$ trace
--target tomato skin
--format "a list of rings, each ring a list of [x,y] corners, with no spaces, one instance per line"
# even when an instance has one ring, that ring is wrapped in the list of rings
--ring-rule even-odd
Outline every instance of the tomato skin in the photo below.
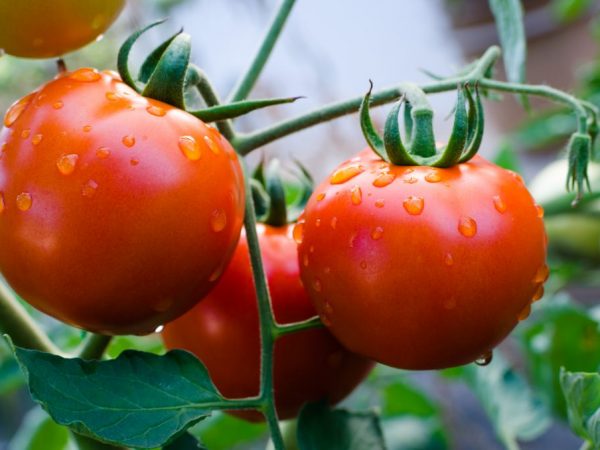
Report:
[[[323,321],[343,345],[352,351],[388,365],[405,369],[437,369],[469,363],[493,349],[527,313],[531,301],[547,276],[545,235],[542,215],[518,175],[500,168],[479,157],[449,169],[390,166],[368,149],[339,167],[355,166],[356,170],[339,170],[315,190],[297,230],[302,279]]]
[[[210,289],[235,248],[242,225],[244,199],[241,166],[231,146],[218,132],[187,113],[155,100],[143,98],[109,72],[81,69],[49,82],[11,107],[5,117],[5,127],[0,133],[1,152],[0,157],[0,270],[15,291],[33,306],[71,325],[106,334],[145,334],[187,311]],[[187,158],[179,145],[182,135],[195,139],[198,161]]]
[[[246,238],[243,233],[231,262],[216,287],[188,313],[166,326],[162,336],[168,348],[181,348],[189,350],[201,359],[208,369],[211,377],[222,394],[231,398],[241,398],[259,395],[260,349],[259,320]],[[332,403],[338,402],[352,391],[372,368],[373,363],[346,350],[324,329],[313,329],[282,337],[275,343],[274,370],[275,402],[280,420],[295,417],[303,403],[326,398]],[[274,314],[279,323],[293,323],[313,317],[316,313],[300,281],[295,242],[291,239],[291,227],[273,227],[259,224],[257,230],[272,299]],[[236,411],[230,413],[250,421],[262,420],[262,415],[255,411]]]
[[[32,0],[22,1],[0,0],[0,47],[7,53],[14,56],[33,58],[47,58],[59,56],[79,48],[93,41],[105,31],[115,20],[125,5],[125,0]]]

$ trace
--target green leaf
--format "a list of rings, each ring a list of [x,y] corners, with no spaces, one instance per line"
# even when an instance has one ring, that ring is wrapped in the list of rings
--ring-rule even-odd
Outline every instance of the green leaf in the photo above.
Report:
[[[574,372],[570,372],[562,369],[560,375],[561,386],[565,396],[568,410],[569,422],[573,431],[587,441],[592,442],[592,448],[596,449],[600,447],[600,374],[596,373]]]
[[[511,145],[508,141],[504,141],[501,145],[493,159],[494,163],[503,168],[517,172],[522,172],[521,167],[518,156],[515,149]]]
[[[68,428],[58,425],[40,408],[36,407],[29,412],[24,418],[21,426],[13,438],[8,445],[8,450],[75,450],[76,448],[71,441]]]
[[[383,398],[382,417],[386,417],[404,415],[411,415],[421,417],[431,417],[437,415],[439,412],[434,403],[422,392],[404,381],[398,381],[386,386],[382,391]]]
[[[503,58],[507,79],[511,82],[520,83],[524,83],[526,79],[526,37],[523,19],[523,12],[520,0],[489,0],[489,4],[495,19],[500,42],[503,50]],[[528,104],[526,95],[520,95],[521,103],[528,109]]]
[[[267,428],[264,423],[251,423],[220,412],[216,412],[213,417],[196,425],[191,431],[195,436],[199,437],[209,450],[228,450],[236,446],[247,443],[254,442],[266,436]]]
[[[298,419],[298,442],[300,450],[386,450],[382,430],[377,415],[372,412],[352,412],[340,409],[332,410],[323,402],[304,405]]]
[[[207,450],[196,438],[189,433],[186,432],[178,437],[178,438],[168,445],[163,448],[163,450]]]
[[[497,351],[492,361],[488,366],[482,367],[471,365],[465,367],[465,374],[467,383],[478,398],[491,421],[499,438],[508,447],[513,449],[517,439],[526,441],[531,440],[541,435],[550,426],[550,417],[546,406],[540,398],[532,392],[524,379],[515,371],[511,368]]]
[[[125,351],[116,359],[108,361],[85,361],[77,358],[69,359],[37,351],[15,348],[15,353],[28,380],[31,393],[35,401],[41,404],[57,423],[68,426],[75,431],[104,442],[133,447],[151,448],[167,444],[194,424],[208,416],[215,407],[223,406],[224,400],[211,381],[205,366],[190,353],[176,350],[161,356],[135,351]]]

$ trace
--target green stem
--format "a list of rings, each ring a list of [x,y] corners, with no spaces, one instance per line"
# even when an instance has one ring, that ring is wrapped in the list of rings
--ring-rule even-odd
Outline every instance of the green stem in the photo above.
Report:
[[[276,338],[278,338],[288,334],[296,333],[302,331],[315,328],[319,328],[323,327],[323,324],[318,316],[303,321],[289,324],[282,325],[278,324],[275,325],[275,332]]]
[[[85,360],[101,359],[103,355],[106,350],[112,339],[112,336],[108,336],[99,334],[92,334],[85,342],[82,349],[79,354],[79,357]]]
[[[10,336],[15,345],[22,347],[60,355],[62,352],[55,346],[44,332],[39,327],[31,317],[23,306],[19,302],[15,293],[7,286],[5,282],[0,281],[0,330]]]
[[[273,141],[293,133],[330,120],[358,111],[364,96],[360,96],[348,100],[328,105],[296,117],[245,135],[239,135],[235,137],[233,144],[240,154],[245,155],[255,149]],[[456,85],[482,80],[486,72],[496,61],[500,55],[500,49],[494,45],[488,49],[469,73],[459,77],[454,77],[419,87],[426,93],[438,93],[456,89]],[[391,102],[399,98],[402,94],[403,83],[398,86],[384,89],[374,93],[371,97],[371,105],[376,106]]]
[[[283,0],[283,1],[274,17],[268,30],[252,62],[230,95],[227,103],[243,100],[247,98],[261,73],[280,35],[295,2],[295,0]]]

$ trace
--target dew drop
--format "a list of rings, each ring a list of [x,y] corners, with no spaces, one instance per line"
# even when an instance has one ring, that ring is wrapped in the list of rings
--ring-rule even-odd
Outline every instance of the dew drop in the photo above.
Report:
[[[63,108],[64,104],[62,101],[57,101],[52,104],[52,108],[56,110],[59,110]]]
[[[306,252],[303,256],[303,263],[304,267],[308,267],[309,263],[309,257],[307,253]]]
[[[154,333],[162,333],[164,329],[164,325],[159,325],[159,326],[155,328]]]
[[[162,117],[166,115],[166,110],[163,108],[155,105],[151,105],[146,108],[146,109],[149,114],[159,117]]]
[[[180,149],[187,158],[193,161],[200,160],[201,154],[200,147],[194,137],[190,136],[181,136],[178,141],[178,145]]]
[[[21,192],[23,193],[18,194],[16,198],[16,205],[18,209],[22,211],[26,211],[30,209],[32,205],[33,200],[31,194],[26,192]]]
[[[493,357],[493,355],[492,351],[487,351],[475,360],[475,364],[479,366],[485,366],[489,365],[492,361]]]
[[[503,213],[505,212],[507,208],[506,204],[502,198],[498,195],[494,195],[493,200],[494,207],[499,213]]]
[[[130,165],[135,166],[137,166],[139,164],[139,160],[135,158],[132,158],[130,161]]]
[[[90,179],[83,185],[82,190],[82,196],[90,198],[94,196],[98,187],[98,183],[93,180]]]
[[[92,125],[91,125],[87,124],[89,125],[84,125],[82,128],[83,132],[87,132],[86,133],[91,131],[92,129]]]
[[[118,99],[118,97],[116,93],[114,92],[107,92],[105,95],[106,99],[110,101],[117,101]]]
[[[87,82],[92,82],[100,80],[101,76],[99,72],[94,69],[88,68],[82,68],[72,72],[69,76],[69,78],[76,81]]]
[[[362,192],[360,187],[358,186],[353,186],[350,192],[351,194],[351,198],[352,204],[356,205],[360,205],[362,201]]]
[[[0,194],[0,213],[2,213],[4,211],[5,207],[4,195],[1,191]]]
[[[447,253],[445,256],[444,261],[445,265],[448,266],[452,266],[454,263],[454,259],[451,253]]]
[[[439,171],[432,171],[428,173],[427,173],[425,177],[424,177],[427,182],[434,183],[440,182],[442,179],[442,177]]]
[[[536,207],[537,217],[539,218],[543,218],[544,216],[544,210],[542,206],[537,204],[534,206]]]
[[[334,310],[331,304],[327,301],[326,300],[323,307],[323,311],[326,315],[331,316],[329,315],[333,314]]]
[[[414,215],[419,215],[423,212],[424,206],[424,200],[422,197],[414,196],[410,196],[403,201],[403,207],[409,214]]]
[[[324,314],[321,318],[322,323],[327,327],[331,327],[332,323],[332,322],[329,316],[325,315]]]
[[[518,320],[521,321],[522,321],[528,318],[531,312],[531,305],[529,302],[521,311],[518,315]]]
[[[320,202],[321,201],[326,197],[326,193],[322,192],[324,193],[320,193],[316,196],[316,200]]]
[[[204,136],[204,140],[207,145],[212,152],[216,155],[218,155],[221,151],[219,147],[210,136]]]
[[[513,178],[522,184],[524,184],[524,181],[520,174],[517,173],[513,171],[509,170],[508,172],[510,173]]]
[[[4,125],[9,128],[16,122],[30,103],[35,95],[35,93],[31,93],[12,104],[6,113],[4,117]]]
[[[405,183],[412,184],[416,183],[418,181],[416,177],[411,176],[409,177],[408,177],[403,180]]]
[[[105,159],[109,157],[110,155],[110,150],[106,147],[101,147],[96,150],[96,156],[101,159]]]
[[[469,238],[475,236],[477,232],[477,225],[475,220],[468,216],[464,216],[459,219],[458,227],[458,231],[464,236]]]
[[[549,268],[547,264],[543,264],[536,272],[536,273],[533,279],[533,283],[536,284],[542,283],[544,282],[548,279],[549,275]]]
[[[313,287],[316,292],[321,292],[322,290],[322,285],[321,281],[317,278],[313,281]]]
[[[532,300],[533,302],[538,301],[544,296],[544,287],[541,283],[537,288],[535,292],[532,297]]]
[[[315,225],[316,227],[320,227],[321,223],[321,219],[319,218],[318,217],[315,221]]]
[[[338,219],[337,217],[333,217],[330,222],[330,225],[333,230],[335,230],[337,226]]]
[[[380,173],[375,179],[372,184],[376,187],[384,187],[392,183],[394,180],[396,176],[394,174],[388,173]]]
[[[292,234],[294,240],[297,244],[301,244],[302,243],[304,238],[304,233],[305,223],[304,221],[300,221],[295,224],[295,225],[293,229]]]
[[[41,134],[37,134],[33,136],[31,141],[34,146],[38,145],[43,139],[43,135]]]
[[[223,272],[223,266],[219,266],[221,267],[216,267],[218,268],[214,270],[209,277],[209,282],[214,282],[218,280],[221,276]]]
[[[327,266],[327,267],[324,268],[324,272],[325,274],[329,274],[331,272],[331,268]]]
[[[383,232],[384,232],[383,228],[378,226],[379,227],[375,227],[371,232],[371,238],[374,240],[378,240],[382,238],[383,236]]]
[[[79,157],[77,154],[69,154],[65,155],[62,155],[57,161],[56,165],[60,173],[64,175],[69,175],[73,173],[76,167],[77,162]]]
[[[21,137],[22,139],[26,139],[30,136],[31,132],[31,130],[29,129],[23,129],[21,132]]]
[[[338,169],[331,175],[330,180],[330,184],[341,184],[346,182],[363,172],[365,170],[363,166],[359,164],[353,164],[348,166]]]
[[[363,261],[360,262],[360,265],[361,269],[365,270],[367,267],[367,262],[363,260]]]
[[[131,135],[127,135],[123,137],[122,140],[123,145],[124,145],[129,148],[133,147],[135,145],[136,141],[135,137]]]
[[[311,245],[309,248],[309,252],[312,253],[314,253],[315,250],[314,245]]]
[[[171,298],[164,298],[159,300],[153,304],[153,310],[161,313],[167,311],[173,304],[173,299]]]
[[[374,202],[376,203],[374,203],[377,208],[383,208],[385,204],[385,201],[383,199],[379,199]]]
[[[354,247],[354,244],[357,237],[357,233],[355,232],[351,234],[349,241],[349,247],[352,248]]]
[[[211,227],[214,232],[219,232],[225,229],[227,222],[227,217],[225,211],[222,209],[217,209],[212,213],[210,223],[211,223]]]

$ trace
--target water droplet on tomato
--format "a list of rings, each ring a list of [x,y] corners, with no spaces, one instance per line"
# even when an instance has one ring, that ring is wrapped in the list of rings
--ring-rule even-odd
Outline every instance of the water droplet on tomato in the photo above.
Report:
[[[31,194],[26,192],[21,192],[23,193],[18,194],[16,198],[16,205],[18,209],[22,211],[26,211],[30,209],[32,205],[33,200]]]
[[[356,205],[360,205],[362,201],[362,192],[360,187],[358,186],[353,186],[350,192],[351,194],[351,198],[352,204]]]
[[[536,207],[537,217],[539,218],[543,218],[544,216],[544,210],[542,206],[537,204],[534,206]]]
[[[422,197],[414,196],[410,196],[403,201],[403,207],[409,214],[414,215],[419,215],[423,212],[424,206],[424,200]]]
[[[122,140],[123,145],[124,145],[129,148],[133,147],[135,145],[136,141],[135,137],[131,135],[127,135],[123,137]]]
[[[209,282],[214,282],[218,280],[221,276],[223,272],[224,266],[219,266],[218,268],[213,271],[209,277]]]
[[[26,139],[30,136],[31,132],[31,130],[27,128],[28,129],[23,129],[21,132],[21,137],[22,139]]]
[[[353,164],[348,166],[338,169],[331,175],[330,180],[330,184],[341,184],[346,182],[363,172],[365,170],[363,166],[359,164]]]
[[[172,298],[162,298],[153,304],[153,310],[160,313],[164,312],[170,309],[174,302]]]
[[[528,318],[531,312],[531,304],[529,303],[519,312],[518,316],[518,320],[521,321],[522,321]]]
[[[508,170],[508,171],[514,179],[523,184],[524,184],[524,181],[520,174],[517,173],[511,170]]]
[[[155,105],[151,105],[146,108],[146,109],[149,114],[159,117],[162,117],[166,115],[166,110],[163,108]]]
[[[326,196],[326,193],[322,192],[324,193],[320,193],[316,196],[316,200],[318,201],[322,201]]]
[[[357,232],[355,232],[351,234],[349,241],[349,247],[352,248],[354,247],[354,244],[357,237]]]
[[[426,176],[424,177],[426,181],[432,183],[436,183],[442,181],[442,177],[439,171],[435,170],[426,174]]]
[[[200,146],[198,144],[195,138],[191,136],[181,136],[178,141],[178,145],[183,154],[189,159],[193,161],[199,160],[201,156]]]
[[[322,284],[320,280],[321,279],[316,278],[313,282],[313,287],[316,292],[321,292],[322,290]]]
[[[360,266],[362,270],[363,268],[363,270],[367,268],[367,262],[363,260],[363,261],[360,262]]]
[[[451,253],[447,253],[445,256],[444,261],[445,265],[448,266],[452,266],[454,263],[454,259]]]
[[[38,145],[42,141],[43,137],[43,135],[41,134],[37,134],[33,136],[31,141],[34,146]]]
[[[91,125],[87,124],[89,125],[84,125],[82,128],[83,132],[87,132],[86,133],[91,131],[92,129],[92,125]]]
[[[52,108],[56,110],[59,110],[63,108],[64,104],[62,101],[57,101],[52,104]]]
[[[470,238],[476,235],[477,231],[477,225],[476,221],[472,218],[467,216],[464,216],[459,219],[458,228],[459,232],[464,236]]]
[[[305,223],[304,221],[300,221],[295,224],[295,225],[293,229],[292,234],[294,240],[297,244],[301,244],[302,243],[304,238],[304,233]]]
[[[475,364],[479,366],[485,366],[489,365],[492,361],[493,357],[493,355],[492,351],[487,351],[475,360]]]
[[[320,227],[321,223],[321,219],[319,218],[318,217],[315,221],[315,225],[316,227]]]
[[[69,154],[65,155],[62,155],[57,161],[56,165],[60,173],[64,175],[69,175],[74,172],[79,156],[76,154]]]
[[[139,160],[135,158],[131,158],[130,163],[133,166],[135,166],[139,164]]]
[[[533,279],[533,283],[536,284],[542,283],[546,281],[548,279],[549,275],[549,268],[547,264],[543,264],[536,272]]]
[[[2,213],[4,211],[5,207],[4,195],[1,191],[0,194],[0,213]]]
[[[541,283],[537,288],[532,297],[532,301],[535,302],[541,300],[544,295],[544,287]]]
[[[99,72],[94,69],[90,68],[82,68],[72,72],[69,76],[69,78],[76,81],[87,82],[92,82],[100,80],[101,76]]]
[[[216,155],[217,155],[221,152],[220,148],[214,141],[210,136],[204,136],[204,140],[207,145],[212,152]]]
[[[222,209],[217,209],[212,213],[210,223],[211,221],[211,227],[214,232],[219,232],[225,229],[227,222],[227,217],[225,211]]]
[[[98,183],[93,180],[90,179],[83,185],[82,190],[82,196],[90,198],[94,196],[98,187]]]
[[[315,249],[314,245],[311,245],[309,248],[309,253],[314,253]]]
[[[374,205],[378,208],[383,208],[385,204],[385,201],[383,199],[379,199],[375,201]]]
[[[117,101],[119,97],[118,96],[115,92],[107,92],[105,95],[106,99],[110,101]]]
[[[306,252],[303,256],[303,265],[306,267],[308,267],[309,263],[309,257],[307,253]]]
[[[331,268],[327,266],[327,267],[324,268],[324,272],[325,274],[329,274],[331,272]]]
[[[8,129],[15,123],[25,110],[31,102],[36,93],[31,93],[12,104],[6,113],[4,117],[4,124]]]
[[[388,173],[380,173],[374,180],[372,184],[376,187],[384,187],[392,183],[394,180],[396,176],[394,174]]]
[[[498,195],[494,195],[493,200],[494,207],[499,213],[503,213],[505,212],[507,208],[506,204],[502,198]]]
[[[101,147],[96,150],[96,156],[101,159],[105,159],[109,157],[110,155],[110,150],[106,147]]]
[[[330,225],[333,230],[335,230],[337,226],[338,219],[337,217],[333,217],[330,222]]]
[[[409,177],[408,177],[403,180],[405,183],[412,184],[416,183],[418,181],[416,177],[411,176]]]
[[[371,232],[371,238],[374,240],[378,240],[382,238],[383,236],[383,232],[384,232],[383,228],[378,226],[379,227],[375,227]]]

